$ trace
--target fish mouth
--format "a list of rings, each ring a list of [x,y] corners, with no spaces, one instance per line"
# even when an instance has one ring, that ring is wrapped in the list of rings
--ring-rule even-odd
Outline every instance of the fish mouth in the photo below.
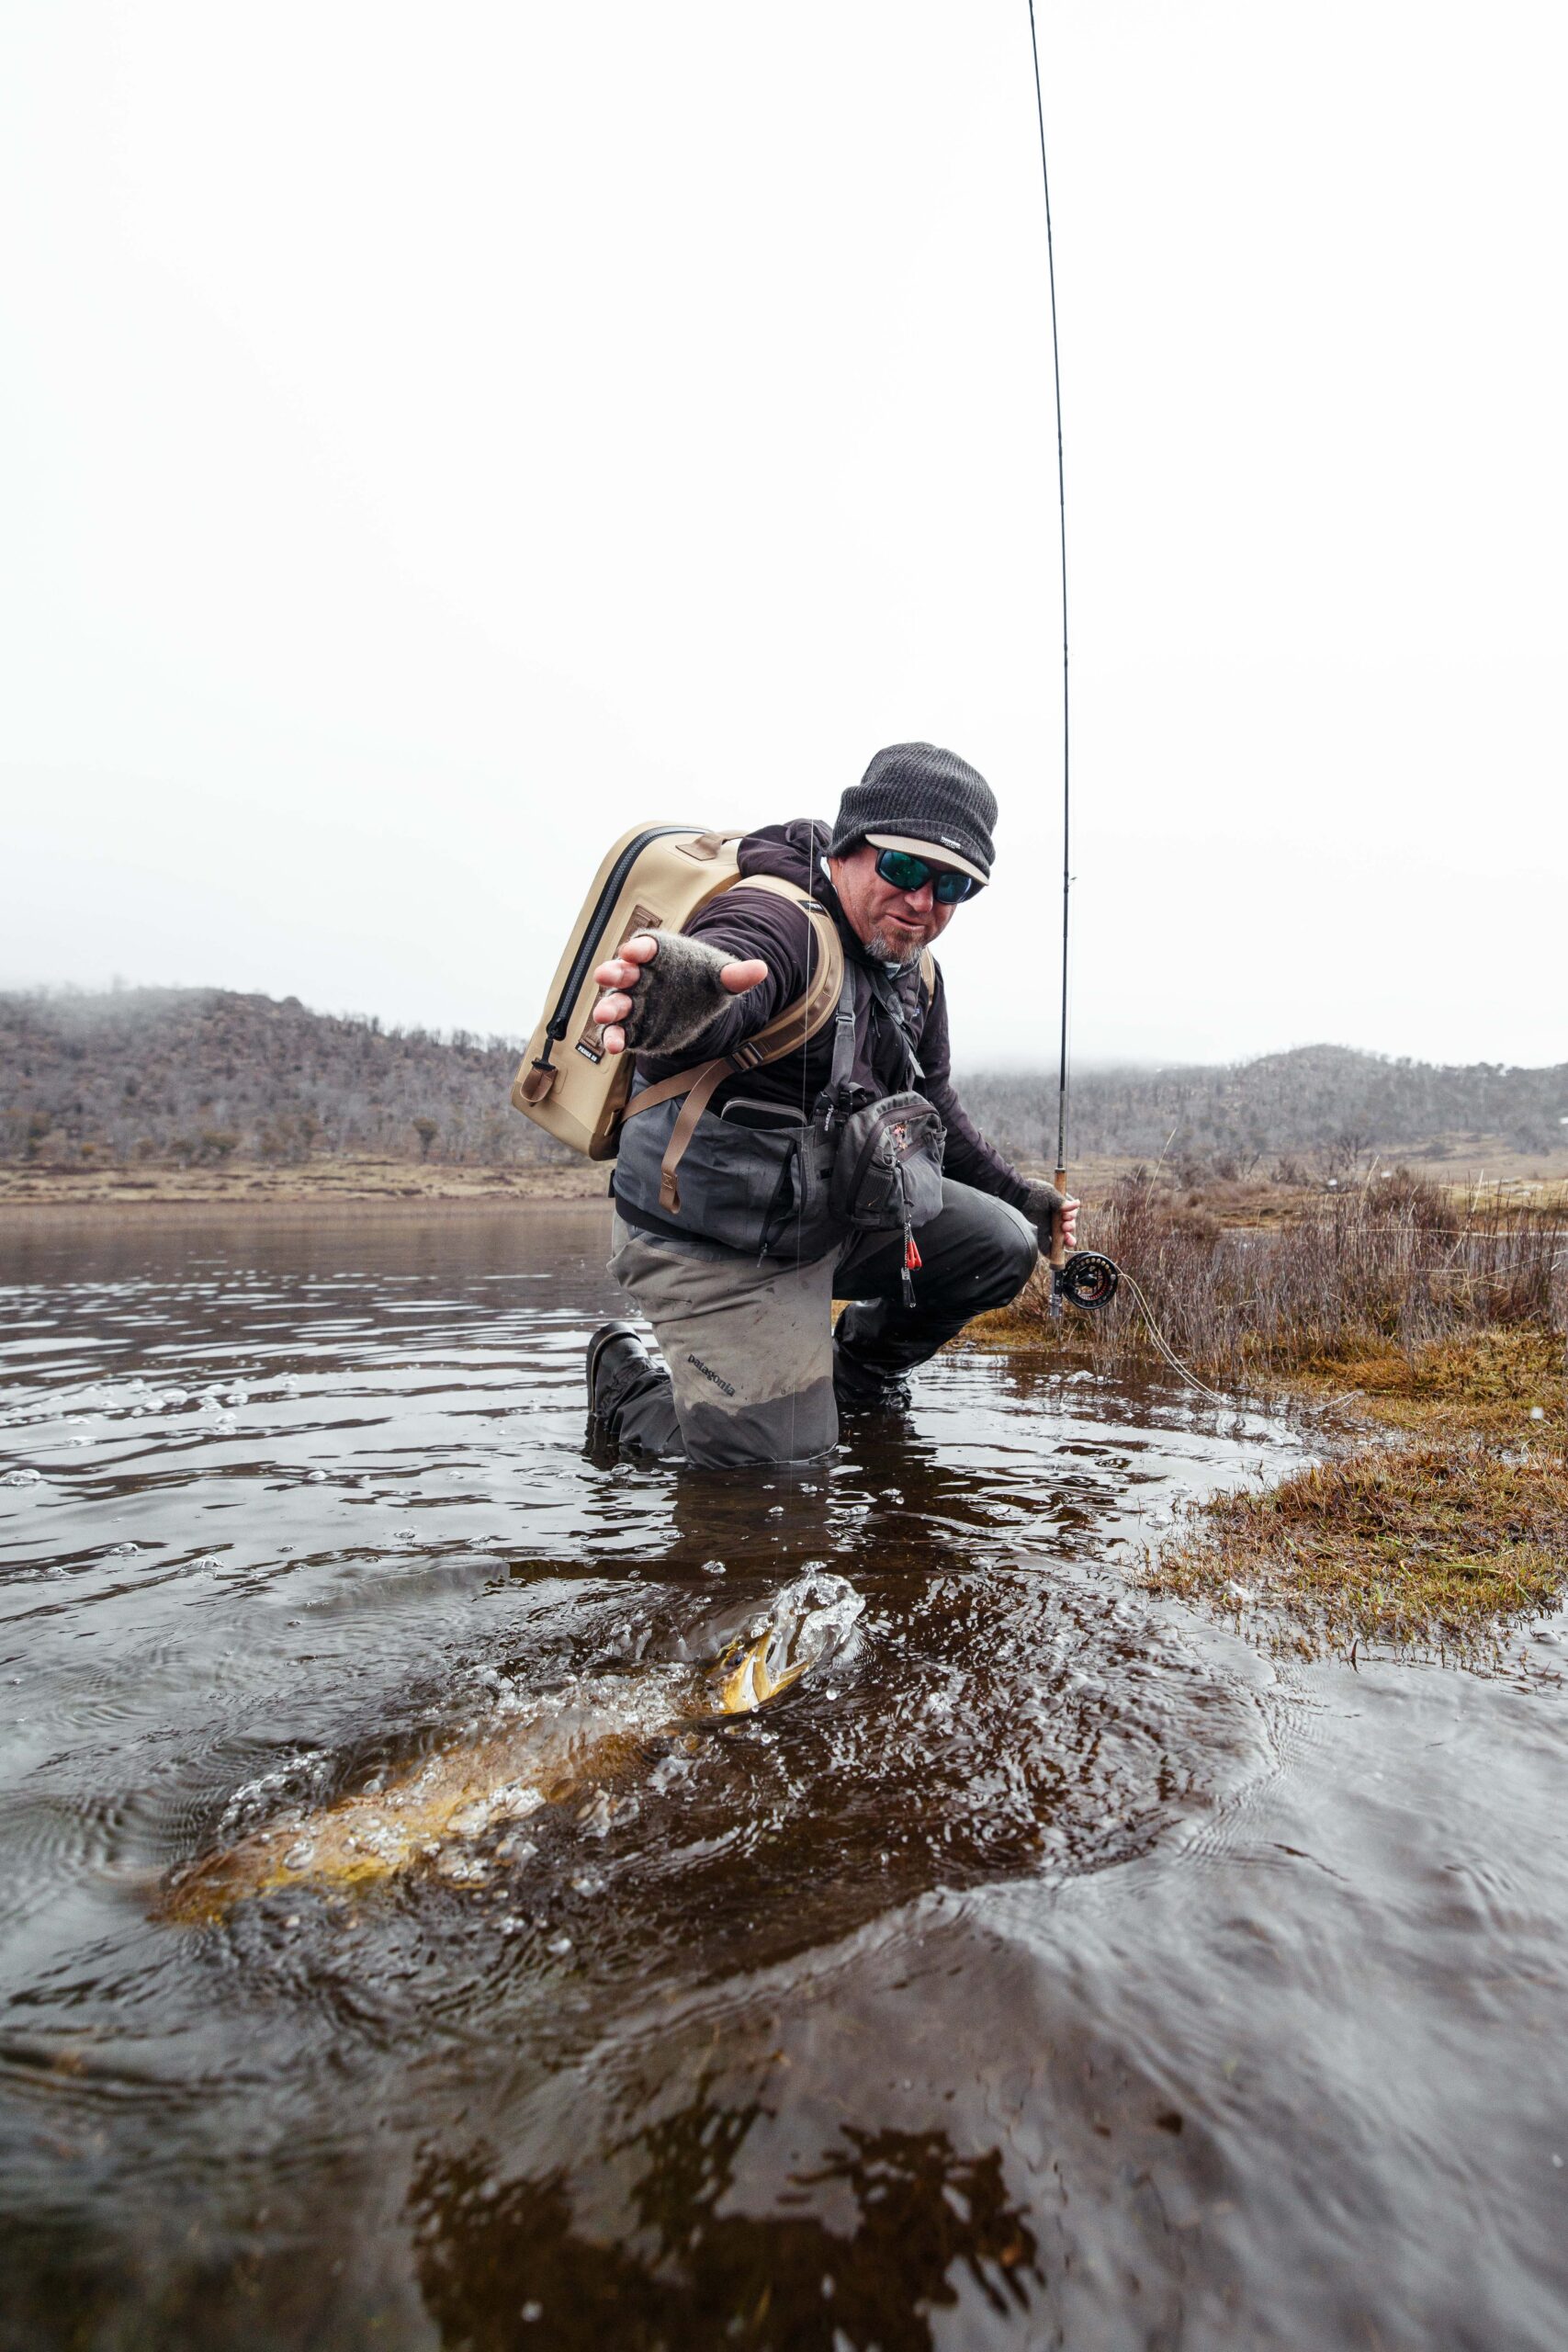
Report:
[[[748,1647],[739,1645],[739,1663],[732,1663],[738,1652],[733,1648],[720,1664],[718,1699],[721,1712],[727,1715],[753,1712],[797,1682],[807,1671],[807,1662],[801,1659],[775,1673],[770,1666],[770,1657],[775,1645],[772,1633],[763,1635]]]
[[[772,1702],[843,1649],[863,1610],[863,1600],[845,1578],[821,1568],[806,1572],[778,1595],[770,1611],[724,1651],[715,1675],[718,1712],[725,1715],[748,1713]]]

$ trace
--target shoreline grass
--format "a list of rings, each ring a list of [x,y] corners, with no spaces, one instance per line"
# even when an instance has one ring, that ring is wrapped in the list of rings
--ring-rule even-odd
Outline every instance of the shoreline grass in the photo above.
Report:
[[[1370,1445],[1294,1474],[1271,1488],[1223,1493],[1191,1513],[1187,1527],[1147,1559],[1138,1581],[1154,1593],[1207,1602],[1235,1617],[1259,1612],[1275,1620],[1274,1646],[1306,1657],[1377,1644],[1476,1663],[1496,1656],[1508,1628],[1555,1610],[1568,1580],[1568,1461],[1561,1452],[1506,1450],[1484,1439],[1453,1437],[1414,1444]]]
[[[1390,1368],[1400,1359],[1414,1372],[1423,1351],[1495,1330],[1535,1329],[1562,1337],[1568,1294],[1568,1199],[1527,1203],[1499,1193],[1456,1198],[1419,1176],[1398,1170],[1382,1183],[1306,1198],[1278,1226],[1238,1227],[1222,1223],[1198,1191],[1179,1194],[1142,1175],[1118,1183],[1085,1224],[1084,1244],[1111,1255],[1143,1288],[1169,1345],[1207,1382],[1231,1390],[1266,1395],[1286,1381],[1340,1376],[1362,1366],[1379,1393],[1395,1394],[1402,1381]],[[1137,1306],[1128,1288],[1101,1314],[1053,1313],[1048,1272],[1042,1265],[1015,1303],[971,1327],[978,1339],[1034,1347],[1106,1370],[1158,1361]]]
[[[1568,1384],[1565,1380],[1564,1309],[1568,1300],[1568,1216],[1560,1202],[1528,1204],[1496,1195],[1456,1201],[1422,1179],[1401,1173],[1384,1184],[1307,1204],[1279,1227],[1245,1236],[1224,1231],[1199,1199],[1178,1200],[1136,1179],[1115,1192],[1085,1237],[1136,1277],[1176,1353],[1207,1384],[1275,1407],[1332,1407],[1331,1456],[1267,1489],[1230,1490],[1198,1507],[1144,1566],[1148,1589],[1269,1620],[1274,1646],[1308,1657],[1374,1644],[1478,1664],[1499,1656],[1507,1631],[1557,1607],[1568,1587]],[[983,1320],[981,1340],[1108,1372],[1164,1371],[1134,1301],[1125,1294],[1101,1317],[1051,1313],[1047,1282],[1040,1274],[1014,1307]]]

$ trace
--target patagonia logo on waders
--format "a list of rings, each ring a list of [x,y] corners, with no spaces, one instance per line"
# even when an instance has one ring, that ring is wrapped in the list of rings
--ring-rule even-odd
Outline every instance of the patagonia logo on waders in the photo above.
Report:
[[[729,1397],[734,1397],[737,1392],[733,1385],[725,1380],[709,1365],[693,1352],[688,1352],[686,1362]]]

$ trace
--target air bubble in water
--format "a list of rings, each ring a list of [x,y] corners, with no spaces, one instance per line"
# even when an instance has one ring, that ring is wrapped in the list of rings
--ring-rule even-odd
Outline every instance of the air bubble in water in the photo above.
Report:
[[[460,1884],[482,1884],[487,1881],[489,1873],[484,1862],[473,1857],[448,1850],[439,1855],[435,1866],[438,1874],[449,1882]]]
[[[615,1808],[607,1792],[602,1789],[595,1792],[577,1815],[578,1826],[584,1836],[598,1838],[607,1835],[612,1826]]]
[[[133,1542],[128,1541],[111,1546],[108,1556],[113,1557],[139,1557],[141,1547]]]
[[[8,1473],[0,1482],[6,1487],[22,1487],[40,1483],[40,1474],[34,1468],[21,1468]]]
[[[321,1468],[314,1468],[306,1474],[306,1483],[314,1484],[324,1483],[328,1475]]]
[[[284,1868],[297,1872],[307,1869],[314,1859],[316,1850],[312,1842],[301,1840],[290,1849],[283,1857]]]
[[[237,1385],[223,1393],[222,1401],[224,1405],[232,1408],[242,1408],[249,1402],[249,1391],[243,1386]]]
[[[714,1559],[703,1563],[701,1572],[705,1575],[714,1576],[720,1576],[726,1573],[726,1564],[721,1560]]]

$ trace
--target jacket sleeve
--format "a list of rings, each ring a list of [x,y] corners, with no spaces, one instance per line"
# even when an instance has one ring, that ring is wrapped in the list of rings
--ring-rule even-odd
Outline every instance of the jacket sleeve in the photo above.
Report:
[[[935,987],[918,1050],[924,1073],[923,1091],[941,1115],[947,1132],[943,1171],[955,1181],[1004,1200],[1017,1208],[1027,1209],[1031,1186],[985,1136],[966,1114],[952,1084],[949,1032],[944,982],[939,966]]]

